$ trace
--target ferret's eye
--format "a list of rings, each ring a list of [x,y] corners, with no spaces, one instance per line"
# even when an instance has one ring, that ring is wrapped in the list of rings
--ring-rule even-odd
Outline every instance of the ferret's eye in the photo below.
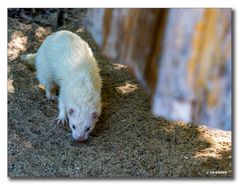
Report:
[[[87,126],[86,131],[89,131],[90,129],[90,127],[88,127]]]
[[[75,129],[75,126],[73,124],[73,129]]]

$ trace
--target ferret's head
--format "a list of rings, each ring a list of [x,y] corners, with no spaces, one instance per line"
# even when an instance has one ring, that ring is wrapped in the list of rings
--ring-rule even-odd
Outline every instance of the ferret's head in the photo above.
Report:
[[[72,108],[69,109],[68,112],[69,125],[71,129],[72,133],[72,137],[78,142],[81,142],[87,139],[90,133],[94,128],[95,124],[98,120],[99,114],[100,116],[100,111],[95,109],[96,108],[89,108],[85,107],[84,109]]]

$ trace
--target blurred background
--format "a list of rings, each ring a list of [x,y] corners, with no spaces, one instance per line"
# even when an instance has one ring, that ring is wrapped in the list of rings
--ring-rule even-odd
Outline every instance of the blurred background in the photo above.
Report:
[[[86,26],[106,55],[112,58],[117,62],[128,65],[133,71],[139,81],[151,98],[152,107],[152,111],[155,116],[162,116],[170,120],[180,120],[199,123],[211,127],[227,130],[231,130],[232,119],[231,100],[232,76],[231,67],[232,63],[231,38],[231,9],[88,9],[86,17]]]

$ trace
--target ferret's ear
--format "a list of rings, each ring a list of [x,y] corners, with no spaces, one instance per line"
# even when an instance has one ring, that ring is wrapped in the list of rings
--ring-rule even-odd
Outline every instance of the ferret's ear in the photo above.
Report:
[[[74,113],[74,109],[72,107],[69,111],[69,115],[72,116]]]
[[[97,116],[99,116],[97,111],[94,111],[92,114],[92,118],[95,119],[99,117]]]

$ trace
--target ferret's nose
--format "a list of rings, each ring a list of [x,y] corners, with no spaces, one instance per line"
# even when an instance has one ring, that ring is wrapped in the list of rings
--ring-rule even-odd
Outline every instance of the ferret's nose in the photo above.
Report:
[[[84,137],[79,137],[76,141],[79,143],[83,142],[84,141]]]

